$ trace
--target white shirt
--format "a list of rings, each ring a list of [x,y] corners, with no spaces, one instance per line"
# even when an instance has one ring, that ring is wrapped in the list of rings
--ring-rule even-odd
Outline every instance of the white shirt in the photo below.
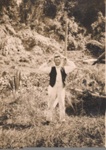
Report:
[[[56,67],[56,73],[57,71],[56,80],[55,86],[58,87],[62,87],[63,86],[61,73],[61,67]]]

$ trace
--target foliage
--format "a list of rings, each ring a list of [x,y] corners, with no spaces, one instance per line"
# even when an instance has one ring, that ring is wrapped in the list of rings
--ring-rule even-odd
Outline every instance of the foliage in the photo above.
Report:
[[[95,21],[97,12],[101,9],[104,15],[103,1],[99,2],[98,6],[98,0],[89,1],[87,0],[49,0],[23,0],[19,7],[15,2],[15,0],[0,0],[1,14],[0,36],[2,40],[0,43],[0,148],[10,148],[35,147],[103,147],[104,145],[105,134],[104,117],[104,99],[100,98],[100,96],[105,96],[105,82],[104,75],[105,69],[103,64],[97,64],[93,66],[89,64],[85,64],[82,60],[92,58],[91,54],[85,49],[85,43],[95,37],[87,35],[91,25]],[[38,71],[39,66],[44,62],[51,58],[55,52],[64,53],[65,27],[65,19],[63,14],[66,10],[68,13],[68,18],[70,21],[70,29],[68,37],[68,43],[71,48],[74,42],[77,43],[73,46],[79,45],[75,50],[77,51],[67,51],[68,58],[75,62],[78,70],[74,72],[74,71],[67,77],[66,98],[65,96],[66,104],[66,122],[60,122],[58,113],[59,109],[57,105],[54,115],[54,120],[50,124],[46,125],[47,101],[48,103],[47,87],[49,83],[49,77],[47,74],[43,74]],[[21,72],[21,79],[19,89],[14,89],[14,79],[15,65]],[[75,18],[75,23],[78,28],[78,32],[74,34],[71,30],[72,21],[73,15]],[[75,89],[79,89],[83,92],[78,93]],[[87,33],[85,28],[81,25],[87,26]],[[102,31],[101,31],[96,35],[101,35]],[[103,25],[101,29],[105,30]],[[93,93],[97,96],[92,96]],[[18,77],[17,80],[19,84]]]
[[[91,25],[95,20],[96,22],[97,17],[97,14],[100,10],[103,14],[104,16],[105,10],[104,6],[105,1],[104,0],[98,1],[100,0],[88,0],[90,1],[84,0],[73,0],[65,1],[65,2],[62,0],[63,1],[51,0],[50,1],[46,0],[47,1],[42,0],[38,1],[39,0],[23,0],[20,6],[20,18],[21,22],[23,22],[27,23],[29,19],[30,23],[32,20],[32,18],[35,19],[37,19],[39,16],[42,20],[43,18],[41,17],[46,16],[52,18],[52,19],[55,18],[58,12],[61,11],[62,15],[66,10],[68,12],[68,16],[73,16],[75,17],[77,22],[79,22],[84,26],[86,27],[88,31],[91,31]],[[4,5],[7,9],[8,11],[9,7],[10,6],[14,5],[12,6],[16,9],[13,11],[12,16],[13,16],[13,12],[15,16],[16,16],[17,10],[16,10],[18,6],[17,5],[15,0],[6,0],[2,1],[2,0],[0,2],[1,9]],[[28,9],[25,10],[26,4],[27,6]],[[33,16],[37,16],[34,18],[33,17]],[[36,9],[39,8],[39,10]],[[98,4],[99,2],[99,6]]]
[[[47,106],[47,97],[44,91],[44,90],[39,87],[38,86],[37,90],[31,87],[23,90],[20,90],[19,93],[15,93],[15,95],[12,95],[7,98],[3,99],[0,100],[0,117],[0,124],[2,124],[2,126],[3,130],[0,129],[0,147],[3,148],[13,148],[34,147],[85,147],[83,146],[90,147],[103,147],[104,143],[104,135],[105,137],[104,128],[105,128],[104,123],[104,117],[102,116],[97,116],[96,118],[93,116],[76,115],[66,116],[66,120],[67,120],[63,125],[63,123],[59,121],[58,114],[58,106],[55,115],[54,113],[55,121],[48,125],[45,124],[45,113]]]
[[[90,26],[97,18],[97,13],[100,11],[102,11],[103,14],[105,14],[105,10],[104,6],[105,2],[104,0],[98,1],[100,0],[92,0],[94,1],[90,0],[89,1],[85,0],[79,0],[76,2],[78,2],[76,6],[72,9],[74,10],[70,10],[74,13],[72,14],[77,18],[75,19],[79,19],[77,20],[81,22],[79,23],[81,23],[89,30],[87,31],[91,31],[91,26]]]
[[[95,39],[101,42],[103,45],[104,47],[105,39],[105,24],[106,20],[102,13],[102,12],[99,11],[98,14],[97,20],[93,23],[91,25],[93,33],[92,35],[93,39]]]
[[[57,9],[56,5],[52,2],[48,0],[46,0],[46,1],[44,5],[44,14],[48,17],[53,18],[51,19],[55,18],[57,11]]]

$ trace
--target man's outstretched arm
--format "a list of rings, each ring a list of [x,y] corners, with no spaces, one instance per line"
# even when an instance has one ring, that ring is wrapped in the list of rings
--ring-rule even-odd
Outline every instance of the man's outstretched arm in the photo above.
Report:
[[[77,67],[74,62],[69,60],[70,59],[66,59],[65,62],[64,68],[65,68],[66,73],[69,73],[75,70]]]
[[[51,69],[51,66],[49,66],[48,62],[43,63],[39,68],[39,71],[42,73],[50,73]]]

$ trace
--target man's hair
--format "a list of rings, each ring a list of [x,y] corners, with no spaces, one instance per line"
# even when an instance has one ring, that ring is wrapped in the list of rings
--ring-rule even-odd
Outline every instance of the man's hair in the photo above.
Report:
[[[56,54],[55,53],[54,58],[56,58],[60,57],[60,58],[62,57],[58,54]]]

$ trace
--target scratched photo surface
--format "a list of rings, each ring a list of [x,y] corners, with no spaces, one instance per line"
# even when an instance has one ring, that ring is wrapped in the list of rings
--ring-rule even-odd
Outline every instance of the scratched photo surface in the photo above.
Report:
[[[105,15],[105,8],[106,0],[0,0],[0,148],[2,149],[6,148],[11,149],[11,148],[46,147],[76,148],[91,147],[105,147],[105,102],[106,98],[105,87],[105,24],[106,20]]]

